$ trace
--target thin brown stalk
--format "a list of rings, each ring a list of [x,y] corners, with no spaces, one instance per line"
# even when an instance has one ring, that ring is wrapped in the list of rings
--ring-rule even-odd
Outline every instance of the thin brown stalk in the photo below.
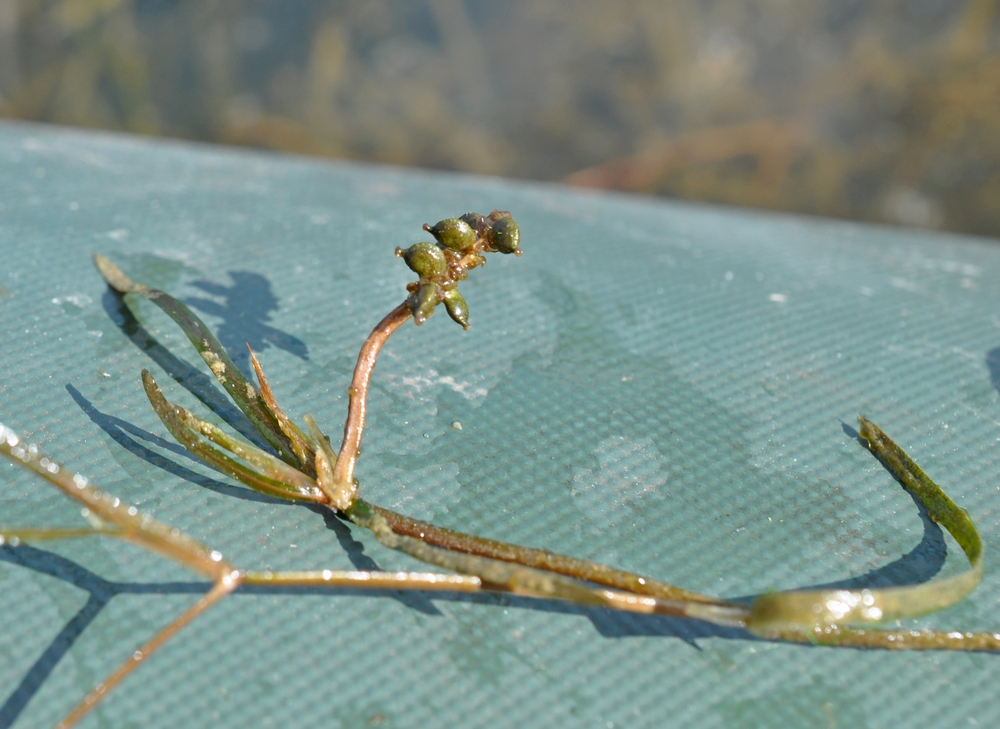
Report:
[[[234,591],[240,585],[241,577],[239,573],[234,571],[233,577],[218,582],[192,606],[136,651],[111,674],[99,684],[74,708],[72,712],[56,725],[56,729],[68,729],[77,723],[120,683],[142,663],[192,621],[211,606]]]
[[[412,315],[411,305],[408,300],[400,304],[381,320],[368,336],[360,351],[349,390],[349,400],[348,413],[344,428],[344,436],[334,469],[334,483],[350,486],[354,480],[354,471],[360,452],[360,448],[365,422],[368,391],[372,373],[380,350],[391,335],[405,323]]]

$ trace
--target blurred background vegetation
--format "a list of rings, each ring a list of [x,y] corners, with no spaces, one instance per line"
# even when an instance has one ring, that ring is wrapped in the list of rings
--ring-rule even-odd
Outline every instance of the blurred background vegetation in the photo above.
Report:
[[[675,0],[32,0],[0,0],[0,116],[244,145],[311,154],[580,184],[692,199],[1000,236],[1000,0]]]

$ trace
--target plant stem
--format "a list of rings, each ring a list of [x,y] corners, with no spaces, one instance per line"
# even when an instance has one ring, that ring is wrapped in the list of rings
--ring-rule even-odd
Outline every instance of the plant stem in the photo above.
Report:
[[[539,569],[637,594],[668,600],[676,600],[730,606],[728,601],[690,591],[646,577],[593,562],[543,550],[488,539],[436,526],[363,501],[359,497],[358,501],[381,516],[396,534],[414,537],[436,547]]]
[[[154,653],[203,612],[239,587],[241,580],[239,573],[234,571],[232,577],[216,582],[209,591],[194,604],[158,633],[98,685],[61,721],[56,725],[56,729],[69,729],[75,725],[120,683]]]
[[[395,534],[416,538],[436,547],[475,556],[513,563],[664,600],[676,600],[730,606],[727,601],[689,591],[635,574],[591,562],[549,552],[486,539],[434,526],[376,506],[356,497],[352,505],[343,511],[350,517],[354,509],[375,511]],[[412,309],[408,299],[388,313],[372,331],[360,350],[349,390],[349,407],[344,429],[344,437],[334,469],[333,480],[335,485],[352,486],[365,423],[369,386],[378,355],[390,336],[412,316]]]
[[[360,453],[360,446],[365,423],[368,389],[378,354],[388,338],[412,316],[411,306],[408,300],[400,304],[381,320],[371,332],[360,350],[349,391],[349,400],[348,413],[344,428],[344,436],[334,469],[333,479],[336,484],[351,485],[354,481],[354,471],[357,459]]]

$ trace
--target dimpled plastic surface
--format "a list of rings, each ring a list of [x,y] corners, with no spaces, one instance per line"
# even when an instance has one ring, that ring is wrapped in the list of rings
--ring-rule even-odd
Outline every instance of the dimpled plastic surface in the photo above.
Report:
[[[296,419],[310,411],[329,434],[339,436],[355,352],[374,323],[401,299],[411,275],[392,250],[427,238],[419,225],[470,210],[509,209],[521,225],[523,258],[494,256],[463,285],[473,328],[465,333],[441,311],[420,328],[409,325],[393,338],[377,366],[359,478],[369,500],[461,530],[608,562],[696,590],[731,597],[819,584],[886,585],[921,581],[964,568],[961,554],[852,435],[859,411],[883,427],[974,517],[986,541],[985,581],[968,601],[908,625],[965,630],[1000,629],[1000,527],[1000,247],[992,241],[622,197],[585,195],[560,187],[318,161],[41,127],[2,125],[0,134],[0,419],[91,480],[251,569],[419,568],[419,564],[312,510],[255,496],[193,460],[174,444],[144,399],[138,371],[149,367],[170,398],[221,423],[193,393],[207,393],[208,372],[172,321],[145,301],[131,318],[93,270],[91,254],[102,251],[137,280],[171,291],[198,311],[245,366],[244,341],[255,346],[283,408]],[[996,723],[1000,655],[842,650],[762,642],[737,630],[510,598],[314,590],[242,591],[214,607],[129,678],[82,725],[88,727],[585,726],[590,727],[935,726]],[[93,539],[0,550],[0,726],[41,727],[53,724],[95,684],[205,588],[195,575],[127,544]],[[0,465],[0,523],[22,526],[78,525],[79,509],[39,479],[5,462]]]

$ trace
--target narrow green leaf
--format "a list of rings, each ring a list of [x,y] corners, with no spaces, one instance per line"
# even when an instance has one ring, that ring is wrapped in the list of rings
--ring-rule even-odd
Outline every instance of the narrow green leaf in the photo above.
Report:
[[[134,294],[144,297],[159,307],[178,324],[232,399],[284,461],[295,466],[298,462],[287,436],[283,433],[276,417],[270,410],[257,388],[245,377],[207,326],[183,303],[166,293],[131,280],[106,257],[95,255],[94,260],[96,267],[110,287],[121,294]]]
[[[860,435],[868,442],[871,451],[926,509],[931,519],[939,523],[953,535],[970,561],[971,569],[958,575],[918,585],[859,590],[808,590],[781,592],[759,596],[752,607],[747,627],[753,632],[768,637],[787,637],[787,631],[809,631],[821,642],[828,633],[834,642],[849,640],[846,633],[835,639],[830,629],[914,617],[948,607],[971,593],[979,583],[983,570],[981,538],[968,513],[956,505],[895,442],[869,420],[859,417],[861,425]]]
[[[287,500],[313,502],[325,502],[326,498],[311,479],[248,443],[241,443],[227,436],[217,428],[197,419],[188,411],[167,401],[151,374],[146,370],[142,370],[142,377],[145,390],[153,409],[170,432],[178,441],[207,464],[256,491]],[[232,458],[203,440],[199,435],[204,435],[242,458],[252,461],[258,468],[253,467]],[[278,470],[277,464],[282,465],[284,470]],[[270,475],[264,474],[261,470],[269,471]]]

